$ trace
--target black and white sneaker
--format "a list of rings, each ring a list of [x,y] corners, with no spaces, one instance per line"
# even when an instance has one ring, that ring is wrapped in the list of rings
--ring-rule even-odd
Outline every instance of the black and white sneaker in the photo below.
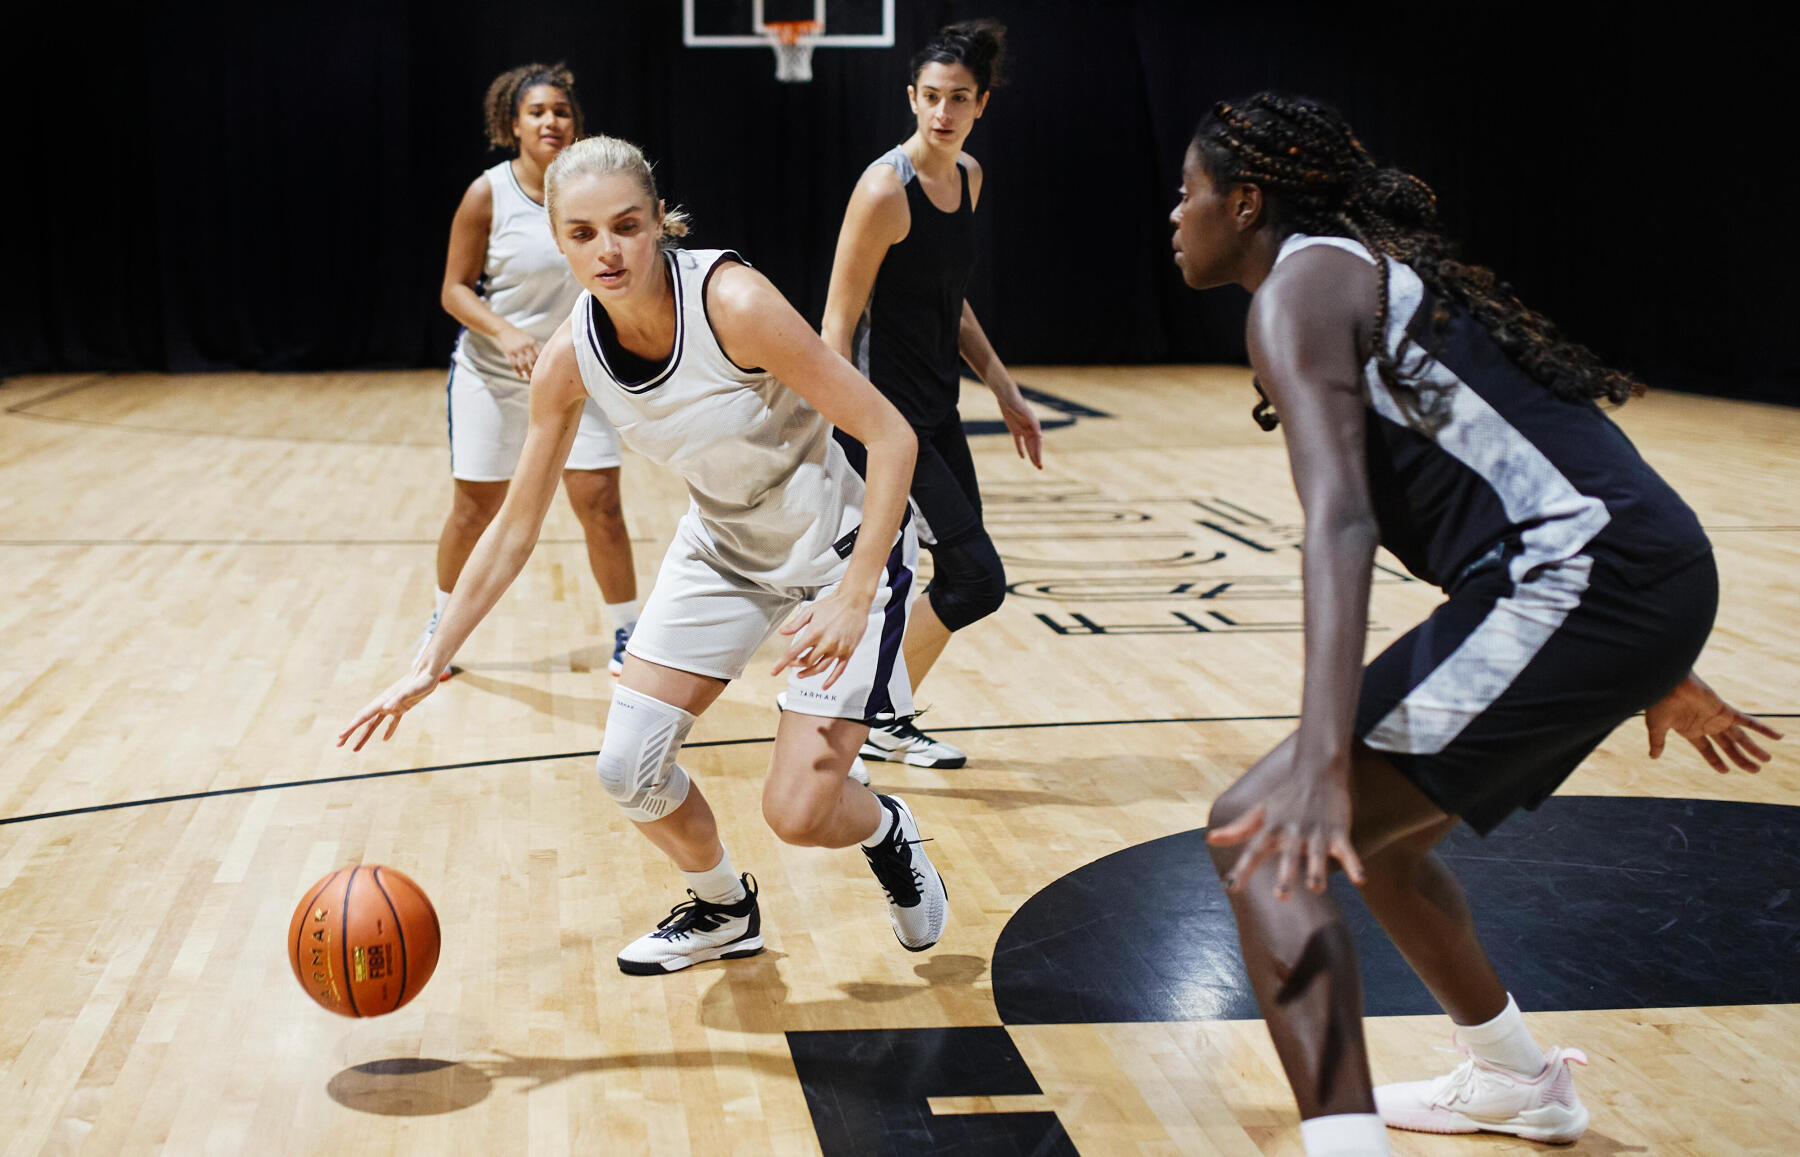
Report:
[[[879,846],[862,848],[872,871],[888,895],[890,920],[898,941],[909,951],[923,951],[935,945],[941,937],[948,915],[947,888],[924,852],[916,821],[904,802],[888,795],[876,796],[894,819],[889,834]]]
[[[747,896],[733,905],[719,905],[700,899],[691,889],[688,893],[690,899],[675,906],[657,929],[626,947],[617,958],[621,972],[632,975],[660,975],[714,959],[736,959],[759,954],[763,949],[755,878],[747,873],[740,877]]]
[[[966,753],[949,744],[935,739],[915,727],[915,714],[904,716],[878,716],[871,722],[869,735],[860,749],[861,758],[880,761],[897,762],[912,766],[939,769],[953,769],[963,767],[966,762]]]

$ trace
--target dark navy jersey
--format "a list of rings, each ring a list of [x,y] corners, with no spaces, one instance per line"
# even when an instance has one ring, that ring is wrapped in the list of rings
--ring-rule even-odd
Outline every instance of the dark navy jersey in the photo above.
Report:
[[[915,427],[933,427],[955,412],[960,389],[959,331],[967,282],[974,262],[973,210],[966,169],[958,163],[961,192],[959,207],[949,214],[931,204],[904,149],[897,146],[874,163],[893,166],[903,182],[910,216],[908,236],[887,249],[853,341],[854,360],[860,370]]]
[[[1711,549],[1693,511],[1645,462],[1621,430],[1593,402],[1562,400],[1518,367],[1495,343],[1486,328],[1456,305],[1441,311],[1416,272],[1389,258],[1388,350],[1397,360],[1401,381],[1441,393],[1445,421],[1428,431],[1410,422],[1371,359],[1364,370],[1369,399],[1365,456],[1381,543],[1416,576],[1446,590],[1487,561],[1504,562],[1517,582],[1541,566],[1588,555],[1634,587],[1644,585],[1694,560]],[[1373,261],[1364,247],[1345,238],[1296,235],[1285,242],[1277,261],[1308,245],[1327,244]]]

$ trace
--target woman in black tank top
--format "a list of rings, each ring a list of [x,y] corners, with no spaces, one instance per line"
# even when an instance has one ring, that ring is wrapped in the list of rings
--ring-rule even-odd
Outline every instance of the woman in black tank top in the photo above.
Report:
[[[1005,28],[992,20],[946,26],[914,59],[908,94],[917,122],[914,134],[868,167],[853,192],[839,238],[822,329],[826,342],[859,368],[913,425],[920,445],[910,496],[923,517],[921,540],[934,554],[934,579],[910,620],[903,651],[915,692],[954,632],[997,610],[1005,594],[1004,568],[982,524],[979,491],[957,407],[964,358],[993,392],[1019,453],[1041,469],[1041,431],[1038,421],[985,335],[964,295],[974,256],[972,213],[980,195],[981,169],[961,148],[999,79]],[[918,731],[910,717],[875,721],[863,757],[937,768],[962,767],[963,753]],[[860,466],[860,448],[839,433],[850,460]]]

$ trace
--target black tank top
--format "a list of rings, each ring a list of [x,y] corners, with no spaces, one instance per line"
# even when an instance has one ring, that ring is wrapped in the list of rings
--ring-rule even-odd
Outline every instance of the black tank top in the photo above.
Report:
[[[966,286],[974,260],[973,213],[967,171],[958,163],[961,191],[959,207],[949,214],[931,204],[904,149],[897,146],[874,163],[892,165],[901,177],[908,202],[910,225],[906,238],[887,249],[852,345],[857,366],[915,427],[933,427],[955,414],[960,387],[959,331]]]
[[[1588,554],[1608,566],[1630,586],[1644,586],[1709,552],[1710,546],[1693,512],[1641,457],[1621,430],[1592,402],[1562,400],[1532,378],[1500,349],[1484,326],[1452,302],[1442,308],[1411,267],[1384,257],[1389,269],[1388,349],[1400,363],[1400,377],[1441,389],[1450,403],[1442,427],[1424,432],[1407,419],[1389,386],[1367,370],[1366,464],[1380,541],[1417,577],[1447,590],[1471,573],[1502,563],[1518,581],[1537,566]],[[1310,245],[1328,244],[1373,261],[1365,247],[1346,238],[1293,236],[1283,244],[1277,262]]]

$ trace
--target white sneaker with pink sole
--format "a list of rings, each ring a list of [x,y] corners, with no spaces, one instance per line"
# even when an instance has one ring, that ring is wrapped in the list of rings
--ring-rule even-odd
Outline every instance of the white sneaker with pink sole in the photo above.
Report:
[[[1383,1085],[1374,1089],[1378,1113],[1388,1126],[1406,1130],[1448,1134],[1488,1131],[1510,1134],[1534,1141],[1561,1144],[1576,1141],[1586,1130],[1590,1115],[1575,1094],[1571,1064],[1587,1065],[1586,1056],[1580,1049],[1556,1048],[1544,1053],[1545,1068],[1533,1077],[1484,1061],[1471,1053],[1452,1072],[1438,1079]]]

